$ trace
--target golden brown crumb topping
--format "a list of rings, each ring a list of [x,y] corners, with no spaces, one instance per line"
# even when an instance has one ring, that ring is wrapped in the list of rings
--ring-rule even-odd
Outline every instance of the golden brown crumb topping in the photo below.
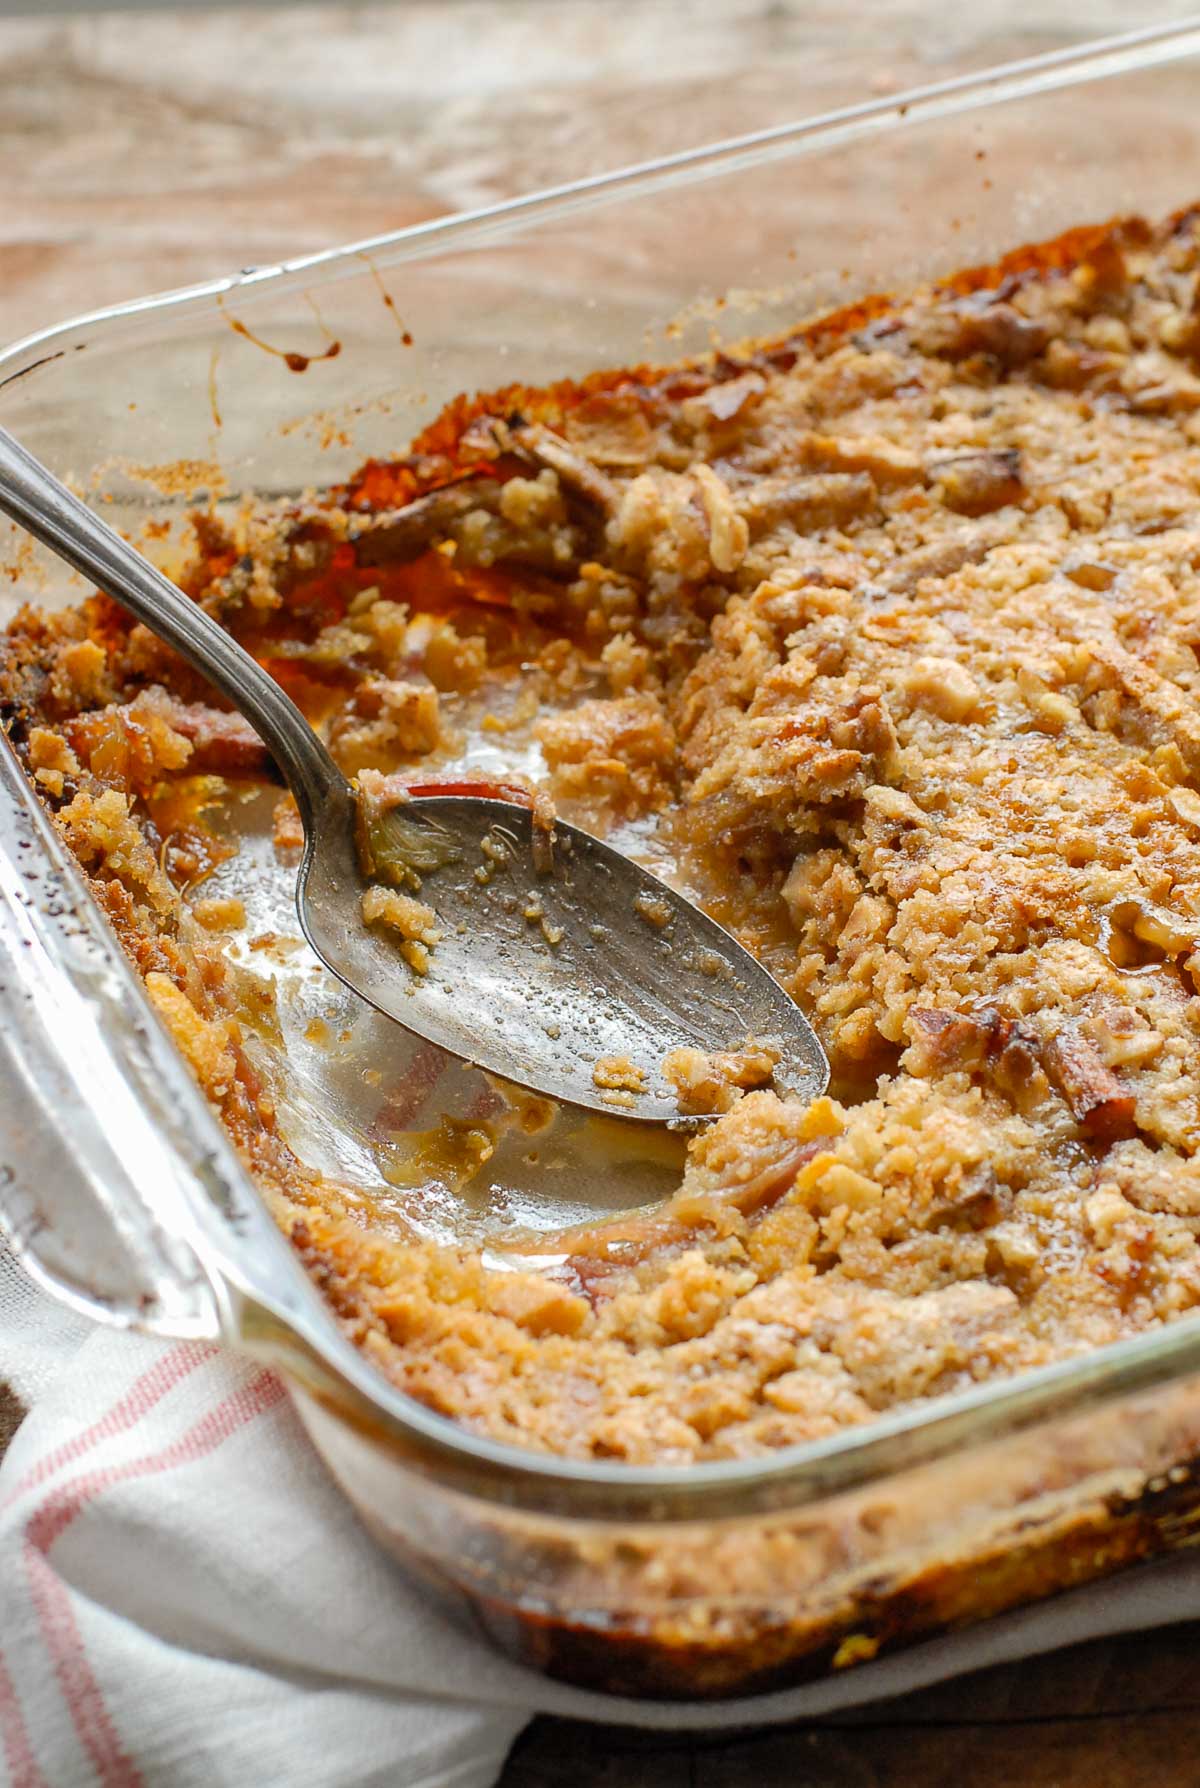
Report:
[[[781,1056],[779,1046],[753,1037],[740,1050],[709,1053],[693,1047],[679,1047],[667,1053],[662,1065],[665,1078],[675,1089],[680,1112],[685,1115],[705,1115],[728,1112],[742,1091],[767,1085]]]
[[[102,598],[61,616],[26,610],[9,632],[0,687],[11,730],[170,1027],[334,1310],[385,1373],[431,1406],[504,1439],[573,1455],[673,1461],[757,1453],[866,1421],[879,1411],[1070,1355],[1174,1318],[1200,1297],[1200,239],[1190,214],[1154,230],[1135,221],[1016,255],[998,269],[822,322],[741,356],[455,405],[401,461],[372,464],[327,500],[201,520],[190,590],[279,676],[383,814],[414,789],[480,773],[456,767],[468,734],[512,756],[510,794],[640,842],[766,961],[819,1028],[835,1069],[832,1095],[806,1108],[768,1092],[772,1050],[751,1045],[734,1061],[676,1052],[679,1098],[729,1107],[691,1146],[681,1186],[664,1204],[544,1237],[503,1269],[364,1214],[287,1150],[241,1042],[245,986],[224,964],[220,931],[237,915],[180,900],[229,848],[204,821],[221,788],[266,774],[260,746],[167,651]],[[422,953],[437,942],[420,902],[380,888],[371,914]],[[632,1102],[638,1091],[619,1059],[601,1061],[596,1083]],[[276,839],[294,850],[294,814],[281,806]]]
[[[436,915],[427,904],[388,888],[372,886],[361,897],[362,918],[365,924],[381,924],[397,932],[401,940],[399,947],[400,953],[415,974],[424,975],[428,970],[430,952],[442,936],[436,922]]]

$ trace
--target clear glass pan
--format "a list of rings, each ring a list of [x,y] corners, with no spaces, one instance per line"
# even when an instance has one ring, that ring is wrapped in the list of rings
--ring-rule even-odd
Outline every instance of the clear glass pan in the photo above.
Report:
[[[276,1364],[333,1469],[376,1533],[470,1606],[499,1640],[558,1674],[628,1692],[712,1697],[777,1685],[1024,1601],[1189,1540],[1200,1504],[1200,1323],[1193,1321],[768,1459],[677,1470],[572,1463],[518,1452],[465,1433],[395,1392],[342,1337],[265,1212],[6,748],[0,748],[0,1054],[9,1173],[0,1180],[7,1225],[41,1282],[97,1316],[173,1334],[215,1334]],[[134,534],[149,517],[180,521],[198,499],[288,494],[337,481],[369,456],[395,453],[457,393],[657,361],[782,328],[820,310],[993,258],[1018,244],[1129,210],[1161,215],[1200,199],[1200,23],[1192,22],[939,85],[518,202],[84,318],[16,345],[0,358],[0,420]],[[0,554],[13,579],[0,603],[76,599],[81,590],[23,540],[4,534]]]

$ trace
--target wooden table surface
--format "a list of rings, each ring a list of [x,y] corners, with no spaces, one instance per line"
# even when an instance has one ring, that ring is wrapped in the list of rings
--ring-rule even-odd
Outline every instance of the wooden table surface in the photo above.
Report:
[[[100,304],[397,227],[416,219],[876,93],[1100,31],[1190,10],[1183,2],[1133,10],[1121,0],[1087,0],[1049,10],[1041,0],[980,0],[953,9],[929,0],[554,0],[397,0],[391,5],[0,21],[0,339]],[[1024,1665],[1002,1667],[852,1715],[733,1741],[674,1740],[539,1719],[517,1743],[503,1779],[506,1788],[929,1788],[1190,1788],[1200,1780],[1200,1623],[1117,1642],[1103,1640]],[[14,1411],[0,1385],[0,1442]]]

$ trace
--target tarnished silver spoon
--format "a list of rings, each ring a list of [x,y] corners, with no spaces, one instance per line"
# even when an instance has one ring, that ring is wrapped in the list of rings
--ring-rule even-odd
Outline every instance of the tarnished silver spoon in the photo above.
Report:
[[[296,799],[306,840],[297,883],[297,911],[306,939],[327,967],[360,996],[396,1022],[470,1063],[554,1100],[645,1122],[678,1119],[677,1093],[661,1072],[664,1056],[684,1045],[710,1052],[739,1049],[750,1038],[773,1041],[781,1051],[773,1085],[810,1098],[827,1085],[828,1063],[815,1034],[791,998],[734,938],[687,899],[610,846],[563,821],[541,832],[530,810],[512,801],[464,794],[417,795],[372,816],[365,840],[360,800],[298,708],[265,670],[208,615],[64,486],[7,433],[0,429],[0,509],[134,615],[213,683],[259,733]],[[362,896],[378,877],[434,909],[438,935],[422,974],[409,965],[394,929],[363,920]]]

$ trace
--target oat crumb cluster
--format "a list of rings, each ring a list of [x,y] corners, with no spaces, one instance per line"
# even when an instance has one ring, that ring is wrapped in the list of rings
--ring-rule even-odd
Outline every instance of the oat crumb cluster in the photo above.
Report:
[[[770,1090],[771,1059],[676,1061],[681,1098],[722,1072],[727,1110],[691,1142],[679,1189],[660,1206],[562,1233],[545,1268],[492,1271],[479,1253],[435,1244],[300,1163],[287,1148],[249,1042],[251,996],[223,950],[238,904],[205,897],[204,877],[226,846],[210,818],[223,793],[269,776],[260,743],[168,650],[101,596],[65,613],[25,608],[5,638],[0,686],[6,725],[171,1031],[339,1320],[386,1375],[429,1406],[501,1439],[570,1456],[674,1463],[760,1454],[1168,1323],[1200,1300],[1200,240],[1194,216],[1085,231],[938,287],[864,305],[740,353],[453,405],[401,460],[371,463],[337,491],[199,517],[188,590],[277,674],[353,777],[451,778],[465,727],[541,750],[528,798],[612,836],[635,831],[776,974],[818,1028],[834,1067],[830,1095],[805,1106]],[[395,930],[419,973],[437,942],[432,915],[411,892],[376,895],[367,919]],[[598,1064],[599,1083],[634,1098],[626,1063]],[[295,850],[296,813],[280,800],[277,848]]]

